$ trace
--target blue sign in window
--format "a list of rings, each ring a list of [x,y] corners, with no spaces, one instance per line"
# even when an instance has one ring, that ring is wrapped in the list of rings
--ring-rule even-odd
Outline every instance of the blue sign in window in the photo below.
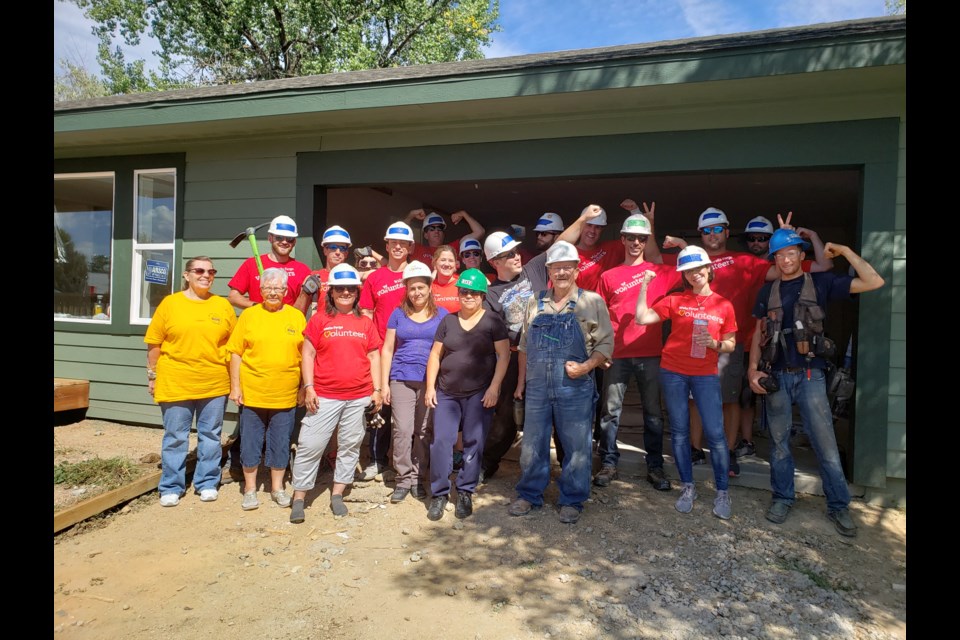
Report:
[[[170,263],[154,260],[147,260],[144,275],[144,281],[159,284],[167,284],[169,275]]]

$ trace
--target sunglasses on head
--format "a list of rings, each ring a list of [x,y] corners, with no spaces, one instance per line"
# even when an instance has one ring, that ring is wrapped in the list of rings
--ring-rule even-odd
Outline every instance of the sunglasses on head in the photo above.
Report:
[[[331,251],[338,251],[342,253],[345,253],[349,250],[349,246],[344,244],[328,244],[324,246]]]
[[[354,293],[358,290],[356,285],[332,285],[330,288],[336,293],[343,293],[345,292],[350,293]]]
[[[726,229],[726,227],[722,225],[717,225],[701,228],[700,231],[702,235],[717,234],[723,233]]]
[[[636,241],[642,243],[648,242],[649,235],[633,234],[626,233],[620,235],[624,240],[628,242],[632,242]]]
[[[424,232],[436,231],[440,231],[444,228],[443,227],[438,225],[431,225],[423,228]]]
[[[745,238],[747,242],[767,242],[770,240],[770,236],[766,235],[746,235]]]
[[[464,251],[459,254],[463,258],[477,258],[481,257],[481,252],[478,250],[467,250],[469,251]]]
[[[284,236],[274,235],[274,241],[278,243],[286,242],[289,243],[294,243],[296,240],[296,238]]]
[[[186,270],[195,274],[201,276],[205,274],[209,274],[210,276],[214,276],[218,273],[216,269],[191,268]]]
[[[507,252],[494,257],[494,259],[510,259],[515,258],[518,254],[516,250],[511,250]]]

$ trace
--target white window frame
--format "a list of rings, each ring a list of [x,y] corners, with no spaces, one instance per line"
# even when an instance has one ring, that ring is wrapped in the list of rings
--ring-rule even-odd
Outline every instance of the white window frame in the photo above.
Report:
[[[168,243],[139,243],[137,237],[139,211],[138,207],[139,197],[139,178],[144,175],[159,174],[172,174],[174,179],[173,200],[173,211],[177,212],[177,181],[179,177],[177,170],[171,167],[134,170],[133,175],[133,224],[131,254],[132,252],[130,303],[130,325],[149,325],[152,317],[143,317],[139,315],[143,281],[142,280],[143,255],[144,251],[161,250],[170,250],[172,258],[170,266],[171,294],[178,291],[179,273],[177,269],[176,244],[176,217],[174,221],[174,231],[172,240]]]

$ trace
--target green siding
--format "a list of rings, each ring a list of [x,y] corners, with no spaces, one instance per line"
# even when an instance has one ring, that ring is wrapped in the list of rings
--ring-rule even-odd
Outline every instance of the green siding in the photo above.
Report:
[[[906,368],[906,342],[903,340],[891,340],[890,345],[891,363],[891,367],[895,367]]]

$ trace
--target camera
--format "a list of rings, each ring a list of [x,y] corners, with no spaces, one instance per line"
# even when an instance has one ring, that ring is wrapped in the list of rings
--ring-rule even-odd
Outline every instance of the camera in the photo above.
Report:
[[[302,291],[306,292],[309,295],[314,295],[320,288],[320,283],[319,278],[315,275],[311,275],[306,278],[301,286]]]
[[[778,379],[772,374],[768,374],[768,375],[764,377],[759,379],[758,383],[760,387],[767,391],[767,393],[772,393],[780,390]]]

